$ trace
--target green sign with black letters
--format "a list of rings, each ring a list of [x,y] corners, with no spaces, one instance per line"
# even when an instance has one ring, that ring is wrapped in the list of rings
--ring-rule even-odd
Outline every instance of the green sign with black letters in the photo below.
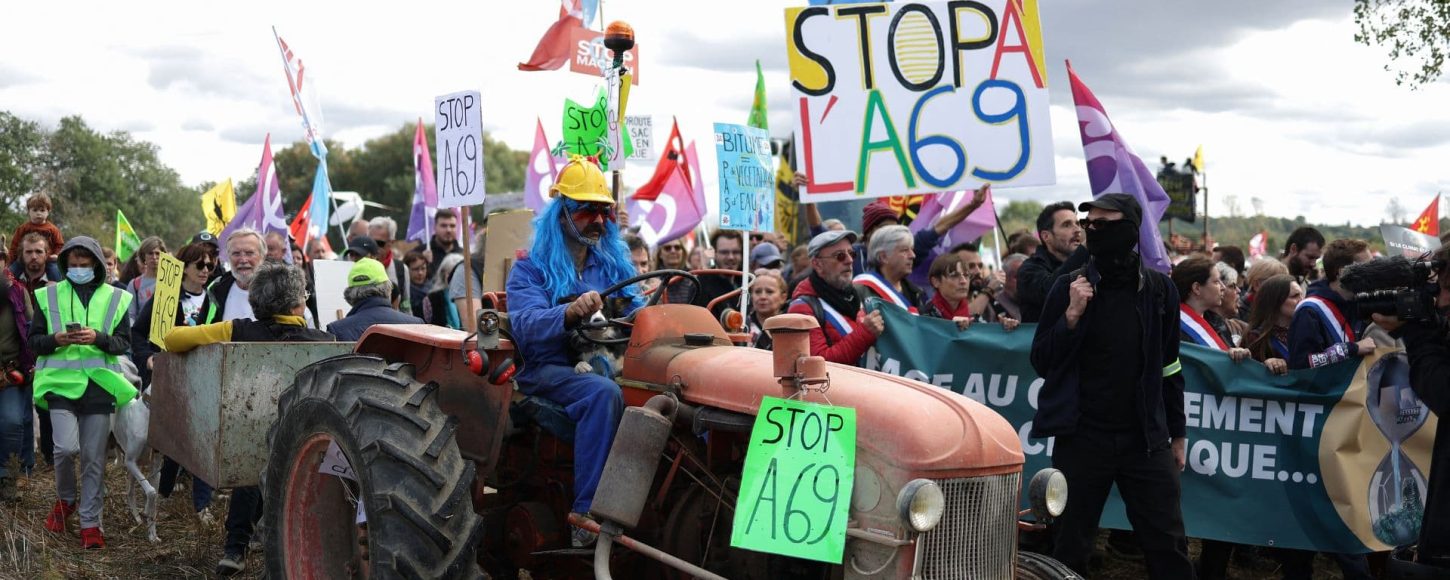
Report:
[[[762,400],[751,434],[734,518],[731,545],[740,548],[838,564],[842,562],[856,457],[856,414],[854,409],[769,397]]]

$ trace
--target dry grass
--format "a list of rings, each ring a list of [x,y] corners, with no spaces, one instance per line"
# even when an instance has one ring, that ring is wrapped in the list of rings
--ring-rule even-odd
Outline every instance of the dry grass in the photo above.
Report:
[[[179,489],[169,498],[159,498],[157,533],[162,542],[153,544],[146,540],[145,529],[131,518],[123,497],[128,477],[122,466],[108,460],[106,467],[106,495],[103,514],[106,549],[89,551],[81,548],[78,521],[73,515],[65,534],[55,534],[45,530],[44,521],[55,501],[54,472],[48,468],[38,468],[32,476],[19,478],[20,503],[0,504],[0,579],[52,580],[68,579],[201,578],[213,577],[216,564],[220,558],[227,499],[217,498],[210,507],[216,522],[205,526],[193,513],[190,488]],[[262,559],[255,551],[248,559],[246,571],[236,578],[261,578]]]

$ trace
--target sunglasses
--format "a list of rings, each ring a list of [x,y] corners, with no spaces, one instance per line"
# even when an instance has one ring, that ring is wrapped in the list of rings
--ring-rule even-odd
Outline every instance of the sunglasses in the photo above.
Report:
[[[1084,218],[1077,221],[1082,229],[1095,229],[1108,227],[1108,225],[1115,221],[1121,221],[1119,220],[1110,220],[1105,218],[1089,219]]]
[[[680,252],[684,250],[683,246],[664,246],[660,248],[662,252]]]
[[[602,218],[607,221],[615,221],[617,217],[613,205],[592,203],[572,205],[569,208],[572,218],[577,221],[592,221],[595,219]]]
[[[853,258],[850,250],[841,250],[829,255],[818,256],[818,258],[825,259],[830,259],[842,264],[850,262]]]
[[[206,262],[198,261],[191,264],[193,266],[199,271],[203,272],[210,271],[214,270],[217,266],[216,262],[204,261]]]

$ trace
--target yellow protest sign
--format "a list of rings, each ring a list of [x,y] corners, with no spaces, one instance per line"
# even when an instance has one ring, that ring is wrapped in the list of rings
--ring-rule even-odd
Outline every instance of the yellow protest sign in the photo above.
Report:
[[[164,338],[173,327],[179,303],[181,284],[184,268],[184,264],[177,258],[162,252],[157,269],[157,280],[153,299],[153,307],[151,321],[150,341],[164,350]]]

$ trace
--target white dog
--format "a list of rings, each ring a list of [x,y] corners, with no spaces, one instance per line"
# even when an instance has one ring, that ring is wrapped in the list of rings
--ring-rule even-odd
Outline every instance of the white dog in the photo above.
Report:
[[[147,525],[147,540],[155,544],[160,541],[156,533],[157,489],[153,480],[159,481],[160,462],[148,444],[149,407],[144,399],[144,393],[138,393],[137,398],[128,404],[119,408],[115,414],[112,426],[112,433],[124,455],[124,465],[131,478],[128,482],[125,497],[127,506],[137,524]],[[140,378],[135,366],[128,357],[120,357],[123,374],[139,388]],[[148,480],[142,473],[137,463],[144,455],[149,458],[152,468],[152,480]],[[138,483],[144,495],[144,508],[138,508],[133,489]]]

